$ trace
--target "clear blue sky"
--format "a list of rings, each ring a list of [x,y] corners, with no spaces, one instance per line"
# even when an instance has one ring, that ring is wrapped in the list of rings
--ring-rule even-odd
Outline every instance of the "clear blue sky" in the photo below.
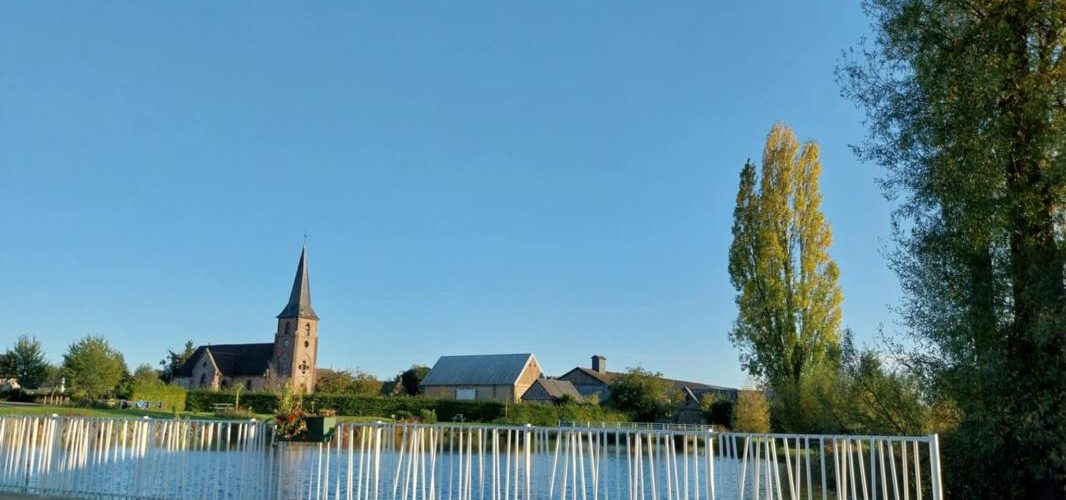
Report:
[[[94,2],[90,3],[4,2],[0,5],[0,283],[0,340],[6,348],[20,333],[38,336],[56,362],[69,343],[86,334],[103,334],[135,364],[153,362],[189,338],[198,343],[269,342],[290,288],[305,227],[309,234],[313,303],[322,320],[320,366],[359,367],[384,377],[445,354],[534,352],[551,374],[559,374],[600,352],[614,369],[640,365],[675,377],[736,386],[747,380],[727,335],[736,313],[726,265],[738,172],[747,157],[758,158],[770,125],[781,120],[822,145],[824,208],[836,234],[832,253],[841,266],[845,322],[870,344],[882,323],[891,332],[899,287],[880,254],[889,234],[889,204],[878,194],[876,167],[858,163],[847,147],[862,139],[861,115],[840,95],[832,73],[840,53],[868,31],[868,23],[853,0],[807,2],[335,2]]]

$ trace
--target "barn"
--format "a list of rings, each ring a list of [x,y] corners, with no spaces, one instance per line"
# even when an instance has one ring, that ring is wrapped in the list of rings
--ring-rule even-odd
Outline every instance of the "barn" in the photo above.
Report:
[[[435,399],[474,400],[495,401],[506,403],[518,403],[522,396],[542,374],[539,363],[532,353],[514,354],[444,356],[438,360],[422,382],[421,386],[424,396]]]

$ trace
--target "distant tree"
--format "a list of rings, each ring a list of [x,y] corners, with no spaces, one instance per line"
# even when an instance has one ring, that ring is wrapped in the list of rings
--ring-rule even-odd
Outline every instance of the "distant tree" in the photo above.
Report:
[[[196,351],[196,347],[192,340],[188,340],[185,344],[183,349],[179,351],[169,350],[167,356],[159,362],[162,368],[160,376],[162,380],[168,383],[172,381],[174,374]]]
[[[92,399],[101,397],[116,387],[120,382],[127,371],[123,356],[114,349],[110,345],[102,336],[88,336],[70,345],[64,357],[62,370],[73,395]]]
[[[132,398],[136,383],[133,377],[124,366],[122,375],[119,381],[114,388],[113,393],[114,397],[127,400]]]
[[[739,390],[737,400],[733,415],[733,430],[740,432],[765,433],[770,431],[770,416],[769,403],[764,393],[757,390]]]
[[[352,393],[362,396],[371,396],[378,395],[383,385],[384,384],[373,375],[360,369],[357,369],[354,378]]]
[[[632,414],[638,421],[647,422],[656,422],[668,417],[673,409],[673,404],[670,383],[662,378],[662,373],[652,372],[639,367],[629,369],[618,377],[610,386],[609,404],[615,409]]]
[[[135,384],[148,384],[161,383],[160,375],[160,371],[155,369],[150,365],[146,363],[142,363],[137,367],[132,375],[132,378]]]
[[[316,377],[315,386],[316,392],[330,394],[343,394],[351,392],[354,385],[354,375],[348,370],[341,370],[335,371],[331,370],[329,371],[323,371]]]
[[[16,378],[17,366],[14,358],[10,352],[0,353],[0,378]]]
[[[382,383],[370,374],[358,369],[354,373],[348,369],[336,371],[325,372],[316,379],[316,392],[331,394],[344,394],[366,396],[377,395],[381,389]]]
[[[43,347],[39,341],[34,337],[24,335],[19,337],[14,346],[6,351],[0,358],[0,372],[5,372],[4,376],[16,378],[20,386],[31,389],[39,387],[45,381],[48,364],[45,359]]]
[[[707,393],[700,399],[700,408],[707,423],[713,425],[717,425],[727,427],[731,426],[734,406],[732,402],[726,399],[719,397],[713,393]]]
[[[741,352],[741,360],[746,370],[773,388],[790,415],[800,415],[798,395],[806,375],[823,364],[832,364],[839,345],[842,294],[838,285],[838,267],[828,253],[832,238],[831,230],[820,208],[822,196],[819,187],[821,168],[817,143],[809,142],[800,146],[791,128],[777,123],[767,137],[760,173],[749,161],[742,169],[734,216],[733,235],[728,267],[731,281],[737,292],[738,316],[730,338]],[[803,421],[784,421],[785,430],[803,431]]]
[[[421,365],[412,365],[409,369],[403,372],[400,376],[400,381],[404,391],[407,395],[414,396],[421,394],[421,383],[431,369],[429,367]]]
[[[61,392],[60,389],[65,389],[64,384],[64,377],[62,367],[50,364],[45,368],[45,376],[43,385],[48,387],[51,394],[57,394]]]

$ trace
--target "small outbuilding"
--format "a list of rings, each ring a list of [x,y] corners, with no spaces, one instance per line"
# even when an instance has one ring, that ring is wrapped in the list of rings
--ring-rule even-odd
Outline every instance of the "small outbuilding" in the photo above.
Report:
[[[552,403],[556,404],[564,402],[568,400],[577,403],[585,402],[584,400],[573,384],[568,381],[556,379],[540,378],[535,381],[522,397],[522,401],[529,402]]]
[[[540,366],[534,355],[529,353],[513,354],[444,356],[439,359],[421,383],[423,394],[427,397],[435,399],[478,400],[496,401],[504,403],[518,403],[523,395],[542,375]]]

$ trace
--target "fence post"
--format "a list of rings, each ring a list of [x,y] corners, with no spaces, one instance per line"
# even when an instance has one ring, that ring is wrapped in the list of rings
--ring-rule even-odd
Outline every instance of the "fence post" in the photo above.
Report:
[[[930,436],[930,466],[931,484],[933,500],[943,500],[943,494],[941,477],[940,454],[939,442],[937,433]]]

